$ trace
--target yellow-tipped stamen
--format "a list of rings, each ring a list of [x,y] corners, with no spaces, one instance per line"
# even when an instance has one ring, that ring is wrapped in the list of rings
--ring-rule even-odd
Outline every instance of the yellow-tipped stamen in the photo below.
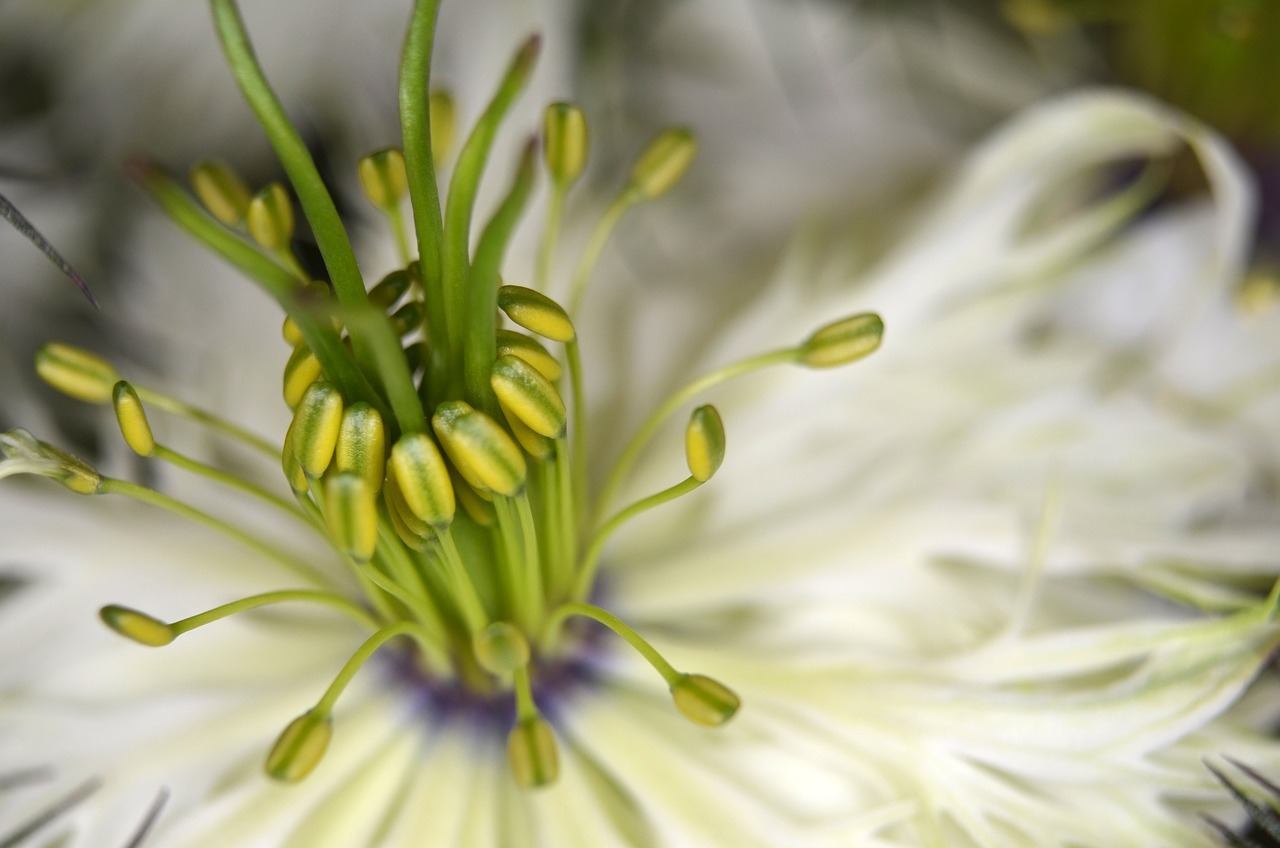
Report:
[[[271,778],[288,783],[297,783],[309,776],[318,765],[326,752],[332,736],[332,720],[329,714],[311,710],[296,718],[288,725],[275,742],[265,762],[265,771]]]
[[[407,264],[412,257],[401,206],[408,189],[408,179],[404,154],[397,148],[388,148],[371,154],[361,159],[358,165],[358,176],[366,198],[388,218],[394,236],[401,261]]]
[[[682,674],[676,683],[671,684],[670,689],[676,707],[685,717],[698,724],[709,727],[721,726],[734,716],[742,705],[740,699],[732,690],[712,678],[698,674]]]
[[[498,329],[496,335],[496,353],[498,357],[509,355],[516,356],[534,367],[545,377],[553,382],[559,380],[562,373],[561,365],[555,357],[551,354],[536,340],[524,334],[508,330]]]
[[[452,521],[456,510],[455,493],[446,464],[433,439],[424,432],[403,436],[392,449],[390,459],[390,472],[394,475],[398,490],[408,508],[420,519],[434,528],[445,529]]]
[[[38,376],[53,388],[75,399],[94,404],[104,404],[110,402],[115,384],[120,380],[120,376],[114,367],[100,356],[77,347],[60,343],[48,343],[38,350],[35,357],[35,369]]]
[[[534,432],[550,439],[558,438],[565,433],[567,414],[564,402],[553,384],[532,366],[516,356],[508,355],[496,359],[491,370],[490,383],[504,411],[508,413]]]
[[[883,340],[884,324],[880,316],[874,313],[863,313],[834,322],[815,331],[799,348],[798,355],[801,364],[814,368],[824,368],[837,367],[861,359],[878,349]]]
[[[170,625],[144,613],[123,606],[109,605],[100,609],[100,618],[111,630],[139,644],[150,647],[161,647],[172,643],[177,635]]]
[[[278,183],[272,183],[260,190],[253,198],[247,210],[246,219],[247,228],[255,241],[266,250],[276,254],[289,248],[295,229],[295,217],[291,199],[285,187]]]
[[[362,476],[352,473],[338,473],[327,478],[324,489],[325,495],[323,510],[326,524],[331,541],[338,550],[358,562],[366,562],[372,558],[378,542],[378,514],[374,491]]]
[[[504,418],[512,434],[523,449],[531,456],[540,460],[546,460],[554,453],[555,445],[555,439],[549,438],[533,431],[505,405],[500,403]]]
[[[334,451],[334,466],[338,472],[353,472],[363,477],[375,493],[381,489],[385,473],[386,447],[385,427],[381,415],[367,403],[359,402],[349,407],[342,413],[341,424]]]
[[[113,393],[113,406],[121,433],[127,445],[140,456],[149,457],[155,454],[157,446],[142,404],[136,391],[126,381],[120,381],[115,385]]]
[[[535,334],[554,341],[567,342],[573,340],[576,335],[571,318],[560,305],[550,298],[532,289],[509,285],[500,287],[498,294],[498,306],[514,323]]]
[[[453,152],[456,135],[456,110],[453,98],[447,91],[438,90],[430,93],[428,100],[429,116],[431,131],[431,140],[432,157],[437,167],[441,167]]]
[[[708,404],[694,410],[686,430],[686,461],[692,477],[700,482],[706,482],[715,474],[724,460],[726,445],[723,423],[716,409]]]
[[[633,166],[629,185],[644,199],[654,199],[670,191],[684,176],[696,156],[698,147],[696,137],[686,128],[672,128],[663,131],[653,139]]]
[[[551,178],[551,189],[548,195],[548,212],[538,259],[536,289],[545,290],[554,264],[554,255],[562,223],[565,198],[569,189],[579,178],[585,166],[588,149],[588,135],[585,115],[576,105],[568,103],[552,103],[545,109],[543,123],[544,161]]]
[[[343,422],[343,398],[335,386],[323,381],[310,384],[297,404],[291,428],[291,437],[293,449],[303,471],[311,480],[321,477],[328,468],[333,458]]]
[[[281,332],[282,337],[290,347],[296,348],[304,342],[304,337],[300,327],[291,316],[286,316],[282,323]]]
[[[550,726],[541,716],[533,699],[527,667],[522,666],[514,671],[514,678],[518,721],[508,737],[508,756],[513,775],[518,785],[527,789],[537,788],[549,785],[557,779],[559,772],[558,753],[554,734]]]
[[[527,472],[527,468],[522,451],[493,419],[462,401],[449,401],[439,405],[432,419],[432,426],[438,437],[445,452],[458,470],[471,485],[500,495],[513,496],[523,489]]]
[[[281,454],[282,470],[291,489],[299,497],[304,496],[310,487],[310,483],[298,458],[294,440],[294,430],[292,422],[287,432]]]
[[[305,343],[296,348],[285,366],[283,380],[283,398],[290,409],[295,408],[310,385],[323,377],[323,371],[319,361]]]
[[[239,175],[227,164],[219,161],[207,160],[197,165],[190,173],[191,186],[199,200],[212,215],[223,224],[230,227],[238,226],[245,219],[251,200],[251,193]]]

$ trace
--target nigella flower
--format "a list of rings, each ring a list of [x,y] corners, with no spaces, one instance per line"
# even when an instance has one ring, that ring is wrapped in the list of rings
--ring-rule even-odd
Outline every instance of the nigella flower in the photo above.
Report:
[[[472,202],[498,123],[532,70],[536,41],[521,50],[456,158],[440,210],[427,82],[435,3],[418,2],[405,45],[401,94],[404,146],[360,161],[361,182],[398,237],[401,265],[367,290],[324,189],[258,70],[231,0],[214,0],[215,18],[234,71],[285,165],[333,279],[313,282],[292,256],[293,198],[278,184],[251,193],[227,167],[202,163],[192,174],[200,204],[158,166],[139,161],[133,174],[178,224],[262,286],[287,311],[284,392],[293,420],[276,444],[80,349],[49,344],[36,369],[66,394],[112,407],[122,438],[166,484],[156,460],[235,491],[229,500],[134,482],[88,466],[23,430],[3,436],[0,476],[35,473],[62,483],[92,509],[50,508],[41,490],[15,490],[0,514],[12,577],[0,619],[0,837],[12,844],[301,845],[1190,845],[1208,838],[1195,813],[1225,813],[1201,756],[1242,749],[1265,772],[1280,760],[1265,732],[1274,685],[1246,691],[1274,646],[1275,502],[1256,484],[1274,428],[1274,326],[1245,327],[1214,292],[1237,271],[1250,198],[1233,160],[1203,128],[1143,100],[1096,94],[1034,112],[981,150],[942,205],[894,257],[851,290],[848,267],[798,251],[779,288],[704,347],[712,363],[635,421],[627,413],[652,376],[636,371],[599,383],[591,340],[626,360],[631,337],[589,329],[591,268],[630,206],[673,189],[696,151],[688,131],[665,131],[642,154],[564,286],[555,289],[559,217],[587,151],[585,116],[565,103],[548,108],[542,150],[552,187],[542,258],[526,268],[502,260],[538,167],[534,148],[525,149],[511,189],[472,241]],[[1203,159],[1219,204],[1146,220],[1107,244],[1151,195],[1161,160],[1186,141]],[[171,415],[236,446],[213,465],[169,443]],[[1153,171],[1089,203],[1076,194],[1117,159],[1151,158]],[[603,474],[586,467],[585,439],[607,437],[601,424],[626,430],[620,457]],[[259,478],[245,454],[280,463],[293,500]],[[858,368],[813,375],[876,351],[883,326],[871,308],[882,308],[892,329],[884,349]],[[766,400],[748,388],[762,368],[791,376]],[[647,364],[667,341],[652,319],[635,351]],[[596,415],[587,388],[617,391],[620,416]],[[127,642],[95,627],[86,605]],[[686,413],[683,439],[663,424]]]

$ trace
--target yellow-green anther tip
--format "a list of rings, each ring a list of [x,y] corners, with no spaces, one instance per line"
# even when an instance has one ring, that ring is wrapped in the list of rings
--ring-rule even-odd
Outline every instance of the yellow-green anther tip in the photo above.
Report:
[[[510,355],[517,356],[534,367],[549,380],[556,381],[562,376],[563,369],[557,359],[540,343],[532,337],[511,330],[499,329],[496,334],[497,356]]]
[[[371,559],[376,549],[379,518],[374,490],[364,478],[354,473],[337,473],[327,478],[325,486],[324,511],[325,522],[331,540],[340,551],[359,562],[366,562]]]
[[[883,339],[884,325],[880,315],[873,313],[861,313],[832,323],[814,332],[798,349],[799,363],[815,368],[835,367],[861,359],[878,349]]]
[[[321,381],[313,383],[306,389],[295,410],[292,427],[292,437],[295,454],[304,473],[312,479],[322,476],[332,461],[341,430],[344,408],[343,398],[337,388],[328,382]]]
[[[526,789],[548,786],[557,779],[559,772],[558,751],[554,735],[549,724],[539,716],[520,721],[512,731],[508,739],[508,752],[510,765],[517,784]]]
[[[367,155],[358,162],[358,177],[366,198],[376,207],[385,210],[391,209],[398,205],[408,191],[408,181],[405,161],[402,152],[395,148],[389,148]]]
[[[213,216],[226,226],[235,226],[244,220],[251,202],[251,193],[239,175],[227,164],[217,161],[203,161],[190,172],[190,181],[193,189],[200,201]]]
[[[301,329],[292,317],[286,316],[282,324],[281,333],[285,341],[291,346],[295,347],[303,342],[304,338]]]
[[[696,155],[698,147],[696,138],[688,129],[672,128],[662,132],[653,139],[634,165],[631,173],[630,186],[646,199],[654,199],[664,194],[676,185],[691,165]]]
[[[456,131],[454,99],[447,91],[434,91],[429,96],[429,114],[432,155],[437,166],[444,162],[452,152]]]
[[[523,490],[527,472],[527,466],[520,448],[499,424],[483,412],[475,410],[463,401],[448,401],[439,405],[432,419],[432,425],[446,452],[464,478],[476,486],[500,495],[513,496]]]
[[[114,386],[120,379],[118,372],[104,359],[80,348],[60,343],[49,343],[40,348],[35,357],[35,369],[38,376],[53,388],[75,399],[90,403],[101,404],[111,402]]]
[[[573,340],[576,336],[572,321],[565,310],[552,299],[534,290],[518,286],[501,286],[498,293],[498,307],[516,324],[538,335],[555,341],[566,342]]]
[[[718,412],[713,406],[705,405],[694,410],[686,430],[686,458],[691,475],[700,482],[706,482],[715,474],[723,462],[726,446],[726,438],[722,420]]]
[[[548,438],[558,438],[564,434],[566,428],[567,412],[564,402],[554,385],[535,368],[513,354],[497,358],[491,369],[490,384],[504,411],[514,416],[535,433]]]
[[[148,457],[155,453],[156,443],[139,396],[130,384],[125,381],[118,381],[113,390],[113,405],[119,427],[126,442],[133,451],[141,456]]]
[[[381,487],[385,471],[386,448],[385,425],[379,412],[366,402],[357,402],[343,411],[334,454],[334,465],[339,472],[351,472],[361,475],[376,492]]]
[[[528,664],[530,656],[530,649],[527,641],[522,632],[510,623],[504,622],[493,622],[473,638],[473,649],[477,660],[482,667],[494,675],[504,676]]]
[[[306,344],[300,344],[294,350],[284,369],[283,382],[283,398],[290,409],[296,408],[309,386],[323,376],[323,370],[318,360]]]
[[[561,185],[567,185],[577,180],[585,167],[589,141],[585,116],[581,109],[572,103],[559,102],[548,105],[544,113],[544,158],[546,166],[553,179]]]
[[[729,721],[739,710],[741,702],[738,696],[730,689],[712,678],[697,674],[682,674],[677,682],[670,687],[675,705],[682,714],[693,722],[710,727],[717,727]]]
[[[130,640],[149,647],[159,647],[167,645],[174,641],[176,635],[170,625],[144,613],[123,606],[109,605],[100,609],[100,618],[110,629]]]
[[[312,710],[293,720],[280,735],[269,753],[265,763],[265,771],[272,778],[283,782],[296,783],[306,778],[321,761],[329,745],[332,735],[332,721],[330,716],[317,714]]]
[[[411,512],[420,519],[438,530],[446,529],[452,521],[456,510],[455,492],[444,460],[432,437],[423,432],[404,435],[392,449],[389,462],[400,495]]]
[[[247,225],[251,235],[264,249],[271,251],[281,251],[289,246],[293,236],[295,225],[295,220],[292,202],[286,189],[278,183],[272,183],[265,187],[254,196],[247,211]]]

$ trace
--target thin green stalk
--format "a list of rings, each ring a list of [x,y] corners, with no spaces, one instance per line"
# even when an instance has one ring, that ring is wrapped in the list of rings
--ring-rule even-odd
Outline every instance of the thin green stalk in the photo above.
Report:
[[[169,625],[175,636],[183,634],[205,625],[236,614],[269,605],[298,601],[326,605],[343,613],[360,624],[375,630],[381,625],[362,608],[343,597],[328,591],[296,590],[283,590],[254,595],[216,607],[201,613],[174,622]]]
[[[447,581],[453,589],[455,599],[472,636],[482,631],[489,623],[489,617],[467,570],[450,532],[447,527],[437,538]]]
[[[554,264],[554,257],[562,225],[565,200],[568,187],[566,183],[557,180],[552,182],[549,194],[546,224],[539,251],[535,284],[535,289],[546,292]]]
[[[553,612],[544,631],[547,642],[552,639],[565,619],[575,615],[589,618],[607,627],[629,644],[660,674],[669,685],[674,685],[682,680],[680,673],[669,663],[642,637],[628,625],[616,616],[596,606],[584,603],[573,602],[562,605]]]
[[[187,418],[232,438],[274,459],[279,460],[282,448],[212,413],[202,410],[158,391],[134,383],[134,388],[143,402],[149,407],[157,408],[174,415]]]
[[[572,403],[572,420],[570,437],[572,441],[572,450],[571,454],[572,470],[573,502],[577,521],[581,525],[585,518],[585,508],[587,500],[587,477],[586,468],[587,458],[586,407],[583,369],[579,344],[576,337],[565,343],[565,353],[570,376]]]
[[[406,635],[410,636],[426,650],[428,646],[441,650],[439,645],[432,645],[432,637],[418,624],[411,622],[400,622],[382,628],[369,637],[343,666],[339,673],[313,709],[317,714],[326,716],[330,714],[337,700],[356,674],[376,651],[392,639]]]
[[[155,457],[209,480],[245,493],[262,501],[285,513],[294,519],[310,525],[308,519],[290,502],[248,481],[235,476],[210,465],[188,457],[158,443],[155,448]]]
[[[639,195],[631,188],[620,193],[611,203],[593,231],[588,243],[574,273],[571,285],[568,313],[576,321],[580,310],[590,276],[609,238],[626,211],[639,200]]]

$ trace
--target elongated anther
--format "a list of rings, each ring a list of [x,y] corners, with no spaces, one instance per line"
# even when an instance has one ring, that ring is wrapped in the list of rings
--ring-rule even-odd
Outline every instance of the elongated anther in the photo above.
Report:
[[[693,162],[698,148],[696,138],[689,130],[682,128],[672,128],[663,131],[653,139],[634,165],[631,174],[630,185],[642,198],[653,199],[663,195],[678,183]]]
[[[381,487],[385,475],[386,441],[384,421],[377,410],[365,402],[359,402],[349,407],[342,413],[341,424],[335,448],[334,464],[338,472],[350,472],[358,474],[364,478],[376,493]]]
[[[496,521],[496,510],[490,500],[466,482],[456,470],[451,469],[450,476],[457,501],[470,518],[477,524],[483,527],[492,527]]]
[[[517,419],[534,432],[548,438],[558,438],[564,434],[566,428],[567,412],[564,402],[554,385],[533,367],[513,354],[497,358],[491,369],[490,383],[504,411]]]
[[[310,483],[298,459],[294,441],[294,427],[292,422],[287,430],[282,449],[282,470],[292,490],[298,494],[304,493],[309,490]]]
[[[156,443],[140,399],[130,384],[125,381],[119,381],[115,386],[113,392],[113,405],[119,427],[126,442],[133,451],[141,456],[148,457],[155,453]]]
[[[304,779],[317,767],[326,752],[332,736],[332,718],[327,714],[320,714],[313,710],[294,719],[281,734],[273,746],[265,762],[265,771],[272,778],[282,782],[295,783]]]
[[[675,705],[683,715],[696,723],[710,727],[723,725],[736,714],[741,704],[739,697],[730,689],[712,678],[698,674],[681,674],[678,680],[670,686]]]
[[[527,466],[520,448],[496,421],[462,401],[448,401],[439,405],[432,419],[432,425],[445,451],[459,471],[472,485],[505,496],[513,496],[523,489],[527,473]]]
[[[174,641],[176,635],[170,625],[144,613],[123,606],[109,605],[100,609],[100,618],[111,630],[137,643],[151,647],[159,647],[167,645]]]
[[[508,749],[509,761],[516,781],[522,788],[537,788],[551,784],[557,779],[559,772],[558,753],[554,734],[549,724],[538,715],[519,721],[508,737]]]
[[[394,209],[401,201],[408,191],[408,182],[406,166],[403,154],[398,148],[387,148],[365,156],[358,162],[358,174],[360,183],[366,197],[374,206],[384,210]]]
[[[503,414],[511,433],[522,448],[533,457],[544,460],[549,459],[555,451],[555,440],[544,436],[532,430],[517,417],[504,405],[500,404]]]
[[[203,205],[218,221],[227,226],[236,226],[244,220],[251,201],[251,193],[239,175],[227,164],[219,161],[207,160],[198,164],[190,173],[190,182],[195,193]]]
[[[360,475],[352,473],[337,473],[327,478],[325,485],[324,516],[330,538],[339,550],[359,562],[366,562],[372,558],[377,544],[378,514],[374,490]]]
[[[324,375],[319,361],[306,344],[300,344],[295,348],[284,369],[283,386],[283,398],[290,409],[296,408],[309,386]]]
[[[558,102],[548,105],[544,113],[544,160],[551,177],[559,186],[566,187],[578,179],[585,166],[588,149],[588,134],[585,116],[580,108],[571,103]]]
[[[390,465],[400,495],[412,513],[432,527],[442,530],[452,522],[456,508],[454,490],[447,467],[434,440],[424,432],[404,435],[391,450]]]
[[[405,502],[395,473],[388,469],[383,488],[383,496],[387,506],[388,514],[397,533],[407,546],[416,551],[426,551],[435,532],[429,524],[414,514]]]
[[[878,349],[883,339],[884,323],[880,316],[874,313],[862,313],[829,324],[814,332],[797,350],[799,363],[815,368],[835,367],[861,359]]]
[[[290,246],[295,227],[295,217],[291,198],[284,186],[278,183],[273,183],[266,186],[255,195],[250,204],[246,215],[249,232],[256,242],[268,251],[280,251]]]
[[[726,447],[725,433],[721,417],[713,406],[705,405],[694,410],[686,429],[686,457],[691,476],[700,482],[706,482],[716,473],[723,461]]]
[[[300,327],[291,316],[286,316],[282,324],[281,333],[283,338],[290,346],[295,347],[303,343],[304,337]]]
[[[332,461],[340,433],[343,419],[343,399],[337,388],[328,382],[318,381],[308,387],[296,408],[291,429],[294,450],[303,471],[309,478],[315,479],[322,476]]]
[[[557,359],[537,340],[522,333],[499,328],[496,333],[496,352],[498,356],[513,355],[518,357],[533,366],[545,377],[553,382],[560,379],[563,370]]]
[[[453,150],[456,134],[456,111],[453,98],[448,92],[441,90],[430,92],[428,99],[428,112],[431,131],[431,145],[433,161],[438,168],[449,156]]]
[[[554,341],[567,342],[573,340],[576,334],[571,320],[566,311],[552,299],[532,289],[509,285],[500,287],[498,294],[498,306],[513,322],[535,334]]]
[[[55,389],[75,399],[90,403],[103,404],[112,400],[113,388],[121,378],[115,368],[102,357],[80,348],[60,343],[48,343],[39,349],[35,357],[35,369],[39,377]]]

